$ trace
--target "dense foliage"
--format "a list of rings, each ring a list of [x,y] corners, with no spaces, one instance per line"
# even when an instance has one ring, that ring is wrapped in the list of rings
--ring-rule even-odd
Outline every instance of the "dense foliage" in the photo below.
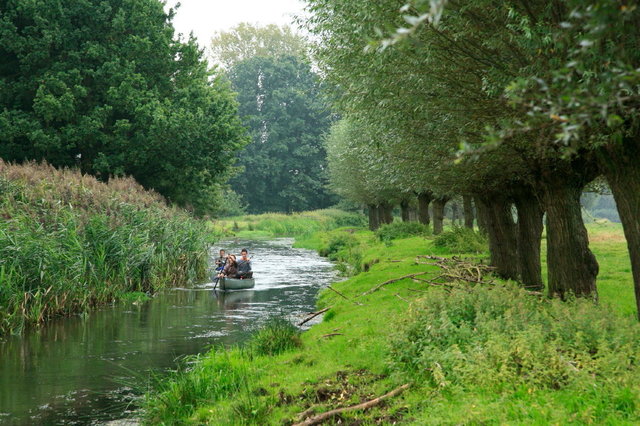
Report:
[[[317,39],[315,56],[346,124],[334,126],[327,143],[332,184],[338,193],[369,205],[372,229],[389,220],[385,203],[410,205],[406,197],[417,197],[422,223],[428,223],[427,206],[433,200],[434,233],[440,232],[443,206],[454,194],[466,199],[465,218],[473,197],[479,221],[488,234],[492,263],[502,277],[520,280],[526,287],[540,289],[544,286],[540,265],[540,238],[546,216],[549,295],[564,297],[570,293],[597,298],[598,262],[590,249],[579,202],[584,187],[598,176],[605,176],[614,196],[626,234],[633,266],[637,301],[640,310],[640,185],[637,106],[640,95],[638,83],[640,31],[638,5],[605,0],[521,2],[506,0],[497,3],[481,0],[462,3],[410,1],[403,5],[391,0],[373,3],[363,0],[306,0],[310,16],[306,26]],[[358,184],[352,188],[345,176],[359,174]],[[363,161],[349,169],[357,156]],[[514,205],[518,221],[511,214]]]
[[[107,185],[77,171],[57,170],[50,166],[30,163],[20,166],[0,162],[0,287],[0,332],[20,332],[25,325],[40,323],[54,316],[82,312],[93,306],[113,301],[128,292],[152,293],[164,287],[202,279],[206,275],[208,234],[203,223],[193,220],[185,213],[168,207],[157,193],[146,191],[132,179],[114,178]]]
[[[45,0],[34,2],[3,0],[0,4],[0,58],[0,157],[7,161],[44,160],[57,167],[75,166],[104,180],[113,175],[132,175],[147,188],[153,188],[175,203],[193,206],[199,213],[214,212],[218,191],[227,178],[237,150],[244,144],[244,132],[237,114],[237,106],[229,85],[215,72],[210,71],[195,40],[176,41],[172,22],[173,12],[167,13],[159,0],[69,0]]]
[[[302,211],[328,207],[334,200],[326,189],[326,155],[322,140],[323,133],[327,131],[331,120],[328,109],[320,94],[320,79],[312,70],[301,48],[305,44],[300,36],[292,34],[288,28],[267,27],[259,28],[242,25],[228,33],[222,33],[214,40],[213,49],[233,52],[247,50],[247,43],[255,45],[253,55],[241,54],[228,64],[228,75],[238,95],[239,110],[253,141],[238,153],[238,162],[243,171],[232,182],[233,188],[248,203],[248,211],[252,213]],[[265,51],[264,46],[276,45],[272,51]],[[247,33],[251,34],[240,37],[234,35]]]
[[[613,423],[638,421],[637,401],[640,394],[635,378],[640,372],[634,356],[639,352],[640,328],[629,318],[624,319],[588,301],[575,300],[565,303],[528,296],[522,290],[512,286],[499,286],[494,288],[458,289],[449,292],[433,293],[421,300],[403,322],[402,330],[392,343],[389,358],[392,369],[407,379],[447,394],[451,399],[464,398],[464,394],[488,390],[499,395],[502,402],[520,399],[538,401],[532,411],[542,414],[548,411],[550,419],[574,419],[579,422]],[[519,410],[526,417],[527,409]],[[551,393],[557,397],[543,398]]]

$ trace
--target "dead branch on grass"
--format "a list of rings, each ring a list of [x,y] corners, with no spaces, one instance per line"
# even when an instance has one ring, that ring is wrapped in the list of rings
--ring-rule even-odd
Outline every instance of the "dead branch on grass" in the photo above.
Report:
[[[328,419],[336,415],[351,411],[360,410],[365,410],[379,404],[381,402],[386,399],[396,396],[408,388],[410,384],[405,384],[388,393],[372,400],[359,404],[351,406],[332,410],[307,419],[293,426],[307,426],[319,424]]]
[[[327,311],[332,307],[330,306],[319,311],[310,313],[304,320],[299,323],[298,322],[298,326],[302,326],[303,325],[307,322],[321,314]]]
[[[346,300],[351,302],[357,305],[362,306],[363,304],[351,299],[350,299],[343,294],[332,287],[330,286],[327,287],[327,288],[332,291],[334,292]]]
[[[400,277],[388,280],[384,282],[361,294],[360,296],[362,296],[370,294],[378,290],[386,285],[400,281],[404,279],[411,278],[429,273],[428,271],[424,271],[426,272],[421,272],[410,274]]]

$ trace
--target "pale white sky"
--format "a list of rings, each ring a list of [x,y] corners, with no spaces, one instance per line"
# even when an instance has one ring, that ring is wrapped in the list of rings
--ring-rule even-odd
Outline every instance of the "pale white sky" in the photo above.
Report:
[[[181,5],[174,20],[174,25],[178,33],[183,33],[186,37],[192,30],[200,45],[207,49],[211,38],[216,31],[227,30],[241,22],[264,25],[273,23],[278,25],[289,24],[295,29],[297,28],[293,21],[293,15],[302,15],[304,6],[300,0],[179,0]],[[179,1],[175,0],[166,0],[167,7],[173,7]]]

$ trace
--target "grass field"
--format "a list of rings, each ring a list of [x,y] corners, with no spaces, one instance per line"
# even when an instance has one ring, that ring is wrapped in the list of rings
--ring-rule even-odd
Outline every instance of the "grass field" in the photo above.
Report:
[[[343,296],[327,289],[320,294],[318,308],[329,308],[322,322],[299,336],[299,343],[276,355],[266,355],[248,347],[214,350],[189,369],[162,380],[146,400],[146,421],[151,424],[292,424],[317,413],[365,402],[408,383],[409,389],[367,410],[355,410],[332,417],[331,421],[346,424],[499,424],[637,424],[640,420],[640,369],[637,356],[640,351],[640,327],[634,319],[634,300],[628,261],[620,227],[612,224],[593,224],[588,226],[593,248],[601,265],[600,307],[584,299],[565,302],[529,295],[512,284],[476,285],[449,283],[453,287],[447,288],[409,279],[393,282],[370,294],[362,295],[383,282],[412,273],[425,273],[419,276],[430,281],[443,273],[438,265],[416,264],[416,256],[426,254],[449,257],[454,254],[445,247],[435,247],[433,237],[417,236],[384,242],[368,231],[344,228],[300,238],[298,244],[335,254],[341,262],[361,262],[359,269],[351,278],[333,285]],[[271,339],[292,339],[291,334]]]

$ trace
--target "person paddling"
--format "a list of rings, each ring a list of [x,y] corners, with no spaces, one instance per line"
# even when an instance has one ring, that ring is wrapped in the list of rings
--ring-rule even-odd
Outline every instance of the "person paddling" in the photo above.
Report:
[[[238,266],[235,255],[231,254],[227,258],[226,264],[222,270],[218,275],[218,278],[227,277],[232,278],[236,278],[238,271]]]
[[[225,265],[227,260],[227,256],[225,251],[226,250],[222,249],[219,252],[219,256],[215,261],[216,268],[215,269],[217,272],[222,271]]]

